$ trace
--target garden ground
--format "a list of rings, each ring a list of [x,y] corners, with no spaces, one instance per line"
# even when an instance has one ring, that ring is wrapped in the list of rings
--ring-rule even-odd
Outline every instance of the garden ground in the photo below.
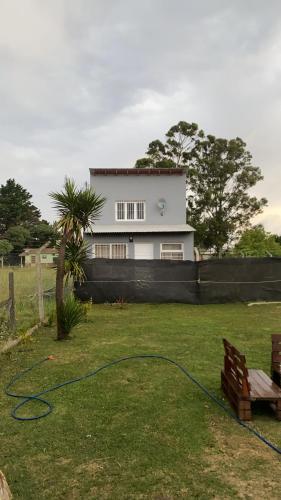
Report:
[[[175,499],[279,498],[280,457],[228,417],[174,367],[160,360],[132,360],[108,369],[95,377],[48,394],[47,398],[54,406],[53,412],[47,417],[37,421],[19,422],[9,416],[15,401],[1,394],[0,421],[0,466],[7,478],[15,499],[27,500],[50,499]],[[13,375],[51,353],[56,360],[46,362],[17,383],[15,390],[31,393],[85,373],[111,360],[128,355],[144,353],[158,353],[174,359],[183,365],[211,391],[222,398],[220,387],[220,371],[223,364],[222,337],[226,337],[245,353],[249,366],[263,369],[269,374],[270,367],[271,333],[281,331],[281,305],[248,306],[242,304],[201,306],[179,305],[108,305],[92,305],[88,321],[75,331],[71,342],[54,342],[55,332],[53,328],[42,328],[33,339],[1,357],[1,382],[2,390]],[[281,424],[275,420],[273,413],[256,408],[253,425],[276,444],[281,446]],[[25,416],[43,409],[35,404],[24,409]]]

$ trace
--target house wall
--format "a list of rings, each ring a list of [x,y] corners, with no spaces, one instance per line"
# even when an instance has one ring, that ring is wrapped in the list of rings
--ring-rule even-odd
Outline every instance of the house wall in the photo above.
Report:
[[[93,236],[85,235],[85,241],[89,246],[89,258],[93,258],[92,249],[92,245],[95,243],[127,243],[128,253],[128,258],[135,259],[134,250],[134,243],[153,243],[154,247],[154,259],[160,259],[160,244],[173,242],[176,243],[184,243],[184,260],[194,260],[193,247],[193,232],[189,233],[173,233],[133,234],[133,242],[129,242],[129,234],[95,235]]]
[[[54,258],[56,258],[51,254],[41,254],[41,263],[44,264],[44,263],[47,264],[52,264],[54,262]]]
[[[41,264],[46,265],[51,265],[54,263],[54,259],[55,257],[51,254],[41,254],[40,256],[40,260]],[[37,261],[37,254],[29,254],[25,256],[25,266],[35,266]],[[36,255],[36,261],[34,264],[32,261],[32,256]]]
[[[91,174],[90,183],[97,193],[106,197],[106,202],[103,208],[98,224],[112,224],[116,223],[115,216],[115,202],[120,200],[129,201],[144,200],[146,209],[146,217],[144,221],[133,221],[134,224],[144,225],[149,224],[186,224],[186,175],[95,175]],[[166,208],[163,216],[161,216],[158,201],[163,198],[166,202]],[[118,224],[127,225],[133,224],[129,221],[118,221]]]

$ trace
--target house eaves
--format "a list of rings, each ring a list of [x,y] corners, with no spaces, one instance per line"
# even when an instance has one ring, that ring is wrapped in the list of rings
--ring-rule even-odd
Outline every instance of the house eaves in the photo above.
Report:
[[[114,176],[145,176],[172,176],[185,175],[186,173],[183,168],[138,168],[140,169],[132,168],[90,168],[90,174],[94,176],[109,176],[107,175]]]
[[[116,234],[139,233],[184,233],[193,232],[196,230],[188,224],[176,224],[168,225],[160,224],[156,225],[140,224],[115,224],[111,225],[108,224],[104,225],[94,225],[92,228],[92,234]],[[89,230],[84,233],[87,234],[91,234]]]

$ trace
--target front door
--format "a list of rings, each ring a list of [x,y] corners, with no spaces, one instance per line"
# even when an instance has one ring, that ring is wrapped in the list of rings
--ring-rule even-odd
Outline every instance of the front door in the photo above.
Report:
[[[135,243],[135,259],[148,259],[150,260],[154,258],[153,249],[153,243]]]

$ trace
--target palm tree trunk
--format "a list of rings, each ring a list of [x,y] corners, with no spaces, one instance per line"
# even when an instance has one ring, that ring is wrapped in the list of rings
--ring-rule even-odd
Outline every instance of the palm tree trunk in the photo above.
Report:
[[[61,313],[64,303],[64,273],[65,275],[64,265],[67,239],[67,235],[68,234],[64,233],[61,242],[57,261],[56,282],[56,305],[57,327],[57,340],[64,340],[67,336],[66,332],[64,331],[61,319]]]

